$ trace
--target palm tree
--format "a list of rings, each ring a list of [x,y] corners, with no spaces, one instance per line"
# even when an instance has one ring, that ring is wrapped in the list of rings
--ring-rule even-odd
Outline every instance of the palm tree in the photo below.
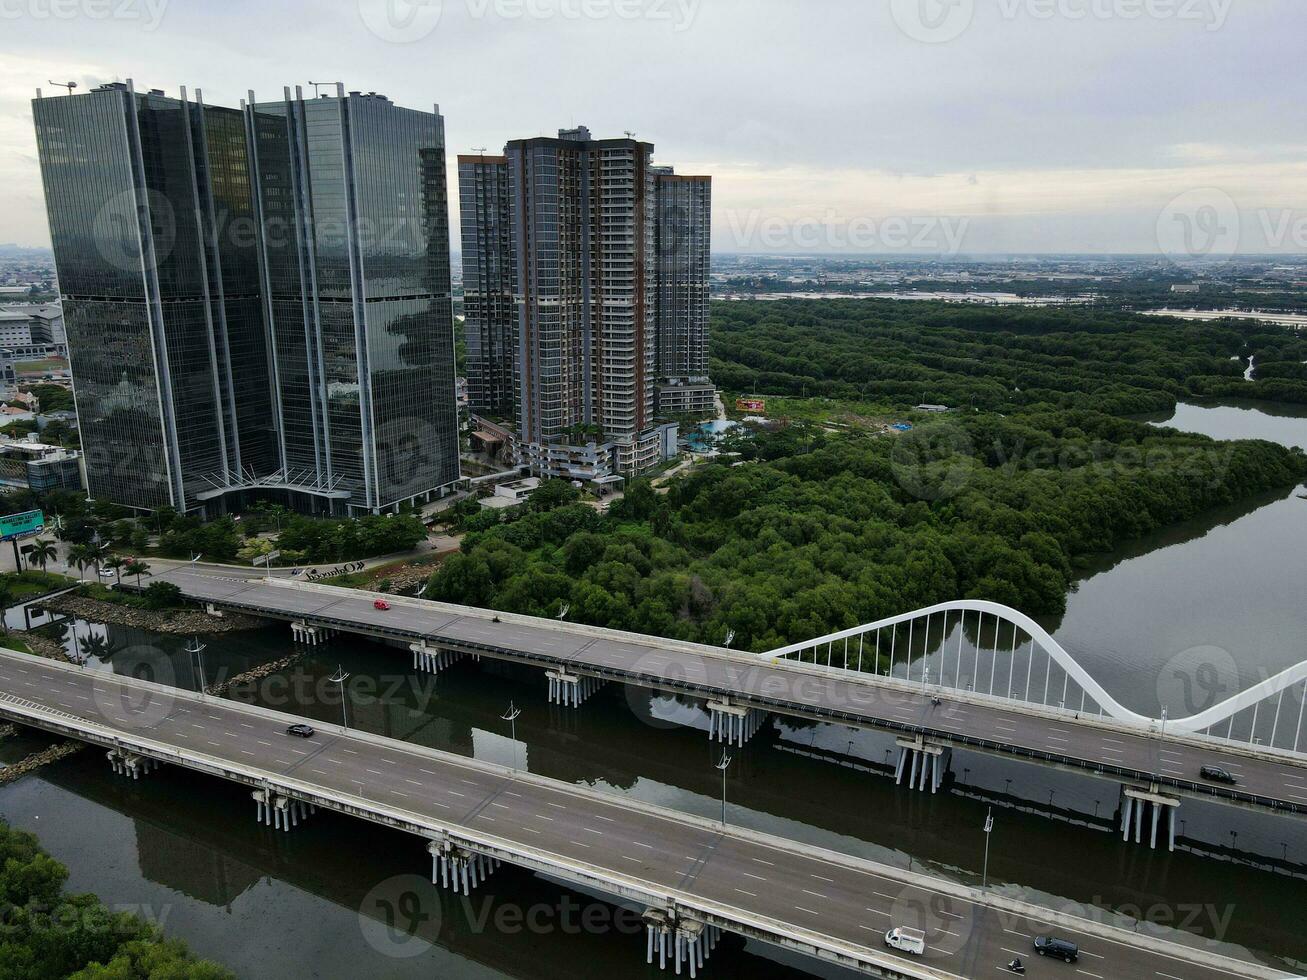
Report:
[[[106,555],[108,549],[100,539],[98,533],[95,537],[85,545],[88,565],[96,565],[97,568]]]
[[[141,577],[145,575],[151,575],[150,567],[147,563],[131,557],[124,566],[124,570],[130,575],[135,576],[137,583],[138,591],[141,590]]]
[[[104,559],[102,563],[104,567],[111,569],[115,572],[116,578],[116,584],[120,586],[122,569],[128,564],[130,560],[118,555],[111,555]]]
[[[29,561],[37,564],[44,572],[49,562],[57,556],[57,547],[53,542],[47,539],[38,539],[32,547],[29,553]]]
[[[90,555],[87,546],[83,544],[75,544],[69,547],[67,556],[69,563],[77,565],[79,573],[79,578],[84,577],[84,568],[90,561]]]

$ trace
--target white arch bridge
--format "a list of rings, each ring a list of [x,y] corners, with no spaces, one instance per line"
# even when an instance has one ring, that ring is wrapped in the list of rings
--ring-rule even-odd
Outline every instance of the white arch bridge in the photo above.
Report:
[[[776,649],[760,655],[764,660],[789,660],[838,673],[871,674],[920,683],[923,687],[945,689],[1084,716],[1103,717],[1145,730],[1205,737],[1307,757],[1304,724],[1307,705],[1307,660],[1213,704],[1193,705],[1195,686],[1212,701],[1238,678],[1220,676],[1220,667],[1205,659],[1201,649],[1174,670],[1187,685],[1181,708],[1192,713],[1176,718],[1167,704],[1156,719],[1125,707],[1110,694],[1060,644],[1030,617],[1001,604],[978,599],[947,602]]]

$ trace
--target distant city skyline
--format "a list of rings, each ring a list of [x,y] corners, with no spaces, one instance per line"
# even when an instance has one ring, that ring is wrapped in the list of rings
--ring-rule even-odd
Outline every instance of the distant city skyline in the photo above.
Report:
[[[942,4],[937,0],[829,0],[820,9],[786,0],[443,0],[360,0],[328,6],[290,3],[271,8],[241,0],[215,7],[184,0],[126,0],[112,6],[122,17],[92,15],[93,3],[58,17],[33,0],[4,8],[0,53],[0,242],[49,244],[28,104],[35,88],[66,80],[87,88],[132,75],[141,89],[202,88],[212,103],[237,107],[246,85],[278,97],[285,81],[335,80],[418,107],[440,103],[448,121],[447,168],[452,174],[455,155],[577,122],[674,148],[679,169],[714,174],[714,252],[944,254],[1053,253],[1167,253],[1188,248],[1291,254],[1307,250],[1307,159],[1301,125],[1307,82],[1295,68],[1307,23],[1307,6],[1287,0],[1196,0],[1180,3],[1074,0]]]

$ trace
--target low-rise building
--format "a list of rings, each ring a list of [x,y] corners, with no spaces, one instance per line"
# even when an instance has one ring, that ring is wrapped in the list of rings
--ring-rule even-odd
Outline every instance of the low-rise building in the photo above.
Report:
[[[656,385],[656,411],[659,416],[664,417],[680,415],[711,415],[715,410],[716,388],[711,382],[674,381]]]
[[[27,489],[38,494],[59,489],[81,490],[84,486],[80,453],[56,446],[30,440],[9,440],[0,442],[0,487]]]

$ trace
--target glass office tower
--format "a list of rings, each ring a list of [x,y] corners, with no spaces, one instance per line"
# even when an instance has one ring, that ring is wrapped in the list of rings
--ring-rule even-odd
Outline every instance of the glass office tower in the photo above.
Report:
[[[302,509],[335,513],[377,512],[441,492],[459,478],[442,120],[439,114],[400,109],[380,96],[354,93],[305,102],[298,97],[231,110],[134,90],[130,83],[32,103],[65,317],[91,494],[136,508],[222,509],[231,496],[272,493]]]
[[[281,102],[257,103],[251,94],[245,109],[254,159],[266,281],[264,293],[287,476],[334,500],[347,493],[348,508],[378,511],[447,487],[459,479],[443,117],[399,107],[377,93],[342,92],[308,100],[287,90]]]
[[[274,443],[253,240],[237,241],[216,231],[217,216],[249,209],[249,171],[240,113],[152,93],[137,94],[129,84],[112,84],[83,95],[35,100],[33,109],[91,494],[134,507],[193,506],[200,493],[245,471],[266,474],[274,463]]]

